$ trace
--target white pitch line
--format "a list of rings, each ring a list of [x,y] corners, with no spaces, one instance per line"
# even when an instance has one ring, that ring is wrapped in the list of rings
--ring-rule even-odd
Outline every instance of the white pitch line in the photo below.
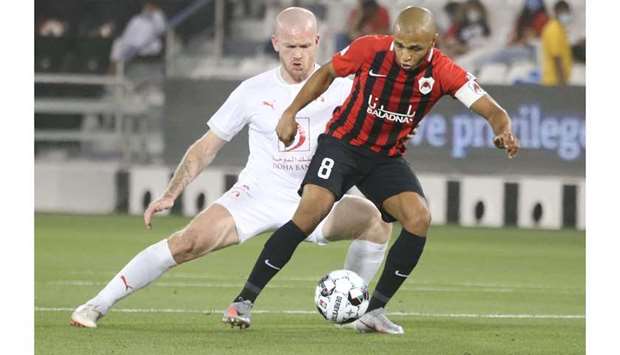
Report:
[[[458,287],[440,287],[418,286],[410,287],[406,286],[399,289],[408,292],[454,292],[461,293],[465,292],[484,293],[508,293],[515,292],[515,289],[505,288],[498,288],[478,289]],[[152,284],[156,287],[175,288],[239,288],[243,286],[243,283],[211,283],[189,282],[167,282],[163,281]],[[73,286],[105,286],[106,282],[83,280],[57,280],[45,282],[48,285]],[[296,285],[291,285],[273,284],[268,287],[276,289],[283,289],[300,288]]]
[[[192,288],[196,287],[213,288],[238,288],[243,286],[243,283],[202,283],[180,282],[158,282],[148,286],[178,288]],[[45,283],[49,285],[74,286],[103,286],[107,284],[107,282],[84,280],[57,280],[55,281],[49,281]],[[286,286],[274,285],[274,288],[293,288],[296,286]]]
[[[463,313],[434,313],[412,312],[388,312],[389,315],[400,316],[408,316],[432,318],[469,318],[492,319],[585,319],[584,315],[546,314],[497,314],[493,313],[489,314]],[[223,310],[205,310],[154,308],[137,309],[127,308],[111,309],[112,312],[127,313],[169,313],[192,314],[200,314],[223,313]],[[299,314],[303,315],[316,314],[316,310],[253,310],[253,314]],[[68,307],[35,307],[35,311],[40,312],[70,312],[75,309]]]
[[[526,284],[522,283],[510,284],[497,283],[477,282],[431,282],[415,281],[416,285],[426,287],[457,287],[514,290],[523,291],[524,289],[533,290],[576,293],[584,293],[583,289],[566,287],[560,287],[538,284]],[[230,280],[231,276],[203,275],[198,275],[186,272],[174,271],[166,274],[165,279],[172,279],[209,280],[215,281],[224,280]],[[112,277],[119,271],[106,271],[80,270],[78,271],[70,271],[66,274],[75,275],[96,275],[106,277]],[[319,278],[313,277],[279,277],[276,281],[291,282],[317,282]]]

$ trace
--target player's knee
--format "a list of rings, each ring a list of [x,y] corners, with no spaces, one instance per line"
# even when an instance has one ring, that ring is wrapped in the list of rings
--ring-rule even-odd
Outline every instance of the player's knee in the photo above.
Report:
[[[365,230],[361,235],[362,238],[375,243],[382,244],[386,243],[390,238],[392,228],[391,223],[387,223],[383,221],[381,214],[373,205],[369,204],[362,207],[367,212],[363,215],[367,216],[365,220],[366,227]]]
[[[198,242],[199,235],[194,229],[186,228],[177,232],[176,232],[171,236],[169,244],[170,245],[171,253],[177,263],[183,263],[192,260],[201,255],[203,251]]]
[[[379,214],[378,218],[373,218],[370,224],[370,227],[367,236],[366,240],[376,243],[380,244],[384,244],[388,242],[390,238],[392,229],[391,223],[384,222]]]
[[[319,197],[309,196],[311,197],[304,197],[294,215],[293,220],[298,227],[307,234],[310,234],[329,213],[333,205],[333,198],[328,199]]]
[[[322,213],[322,211],[318,211],[314,210],[310,211],[305,211],[301,210],[294,214],[293,220],[296,225],[307,235],[311,234],[325,217],[328,213]]]
[[[401,221],[402,226],[408,231],[415,234],[421,235],[425,235],[431,223],[431,214],[429,209],[425,206],[420,206],[420,207],[406,212],[405,217],[403,221]]]
[[[379,241],[377,242],[382,243],[388,243],[391,237],[392,233],[392,223],[390,223],[384,222],[381,218],[380,223],[381,233],[381,237]]]

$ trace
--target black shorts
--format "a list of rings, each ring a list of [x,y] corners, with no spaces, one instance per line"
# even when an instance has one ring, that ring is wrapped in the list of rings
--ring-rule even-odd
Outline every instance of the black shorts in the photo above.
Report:
[[[352,146],[346,143],[325,134],[321,134],[318,139],[318,145],[298,193],[302,195],[303,187],[307,184],[313,184],[327,189],[334,194],[336,200],[340,199],[346,191],[355,186],[370,200],[374,203],[381,212],[383,220],[387,222],[393,222],[397,220],[382,208],[383,202],[390,197],[406,191],[411,191],[425,197],[420,183],[404,158],[400,157],[389,157]]]

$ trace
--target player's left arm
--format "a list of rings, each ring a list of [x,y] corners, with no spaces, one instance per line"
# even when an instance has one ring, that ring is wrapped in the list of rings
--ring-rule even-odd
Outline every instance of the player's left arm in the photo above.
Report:
[[[470,74],[450,60],[446,58],[439,72],[442,87],[445,93],[449,94],[457,99],[472,111],[478,114],[486,119],[494,131],[495,137],[493,141],[496,147],[500,149],[505,149],[509,158],[513,158],[519,152],[519,140],[512,134],[511,120],[507,112],[487,93],[482,89],[474,76]]]
[[[512,158],[517,155],[520,146],[517,138],[513,135],[511,125],[511,120],[507,112],[488,94],[485,94],[478,99],[470,106],[470,110],[478,114],[486,119],[492,128],[495,134],[494,143],[497,148],[506,150],[509,158]]]

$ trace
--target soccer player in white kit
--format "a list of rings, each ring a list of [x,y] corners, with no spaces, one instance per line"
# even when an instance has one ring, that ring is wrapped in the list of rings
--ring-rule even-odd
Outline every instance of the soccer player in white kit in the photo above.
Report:
[[[318,68],[315,58],[319,38],[314,13],[301,8],[292,7],[284,10],[277,17],[272,43],[280,58],[280,66],[246,80],[238,86],[208,122],[209,131],[190,146],[162,196],[150,204],[144,214],[144,224],[150,229],[153,214],[171,208],[175,200],[187,185],[207,167],[224,144],[231,139],[245,126],[249,126],[249,158],[236,183],[233,187],[198,215],[183,229],[141,251],[93,298],[77,308],[72,314],[70,324],[75,326],[95,328],[99,318],[105,315],[116,302],[156,280],[172,267],[205,255],[213,251],[243,242],[266,231],[275,230],[291,218],[300,200],[297,192],[316,148],[318,135],[322,133],[336,106],[343,102],[351,89],[351,80],[338,78],[324,94],[299,113],[297,120],[299,127],[295,142],[287,148],[277,138],[275,128],[284,109],[288,106],[311,74]],[[317,229],[305,240],[322,245],[335,240],[352,239],[344,267],[356,272],[369,283],[382,263],[392,226],[382,221],[379,210],[368,200],[359,196],[345,195],[334,207]],[[249,315],[240,326],[245,327],[250,325]],[[240,319],[244,314],[235,314]]]

